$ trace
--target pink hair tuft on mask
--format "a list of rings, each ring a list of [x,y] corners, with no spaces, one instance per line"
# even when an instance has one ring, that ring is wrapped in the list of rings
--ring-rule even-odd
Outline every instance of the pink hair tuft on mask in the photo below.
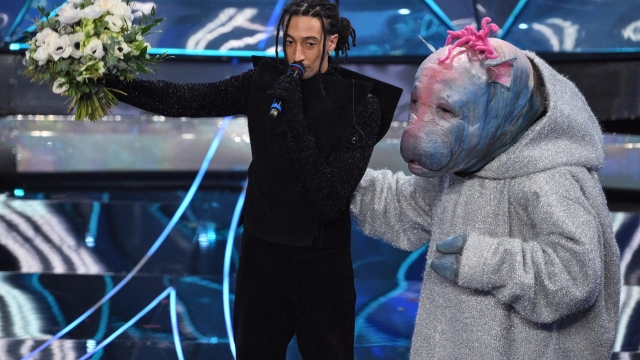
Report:
[[[478,31],[468,24],[464,29],[456,31],[448,30],[449,35],[444,46],[450,45],[453,41],[457,41],[449,48],[446,56],[437,60],[443,62],[450,58],[451,55],[454,48],[468,44],[477,52],[484,55],[487,59],[494,59],[499,57],[495,52],[489,41],[489,36],[491,32],[496,32],[500,30],[496,24],[489,24],[492,19],[485,17],[481,23],[482,30]]]

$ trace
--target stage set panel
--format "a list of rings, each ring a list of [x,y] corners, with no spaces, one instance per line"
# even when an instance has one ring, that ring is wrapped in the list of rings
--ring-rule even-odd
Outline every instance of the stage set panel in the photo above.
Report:
[[[419,37],[436,48],[443,46],[450,30],[459,30],[469,25],[479,27],[483,17],[489,17],[502,29],[495,35],[521,48],[541,53],[560,54],[564,57],[588,54],[622,54],[640,51],[640,23],[637,15],[640,11],[640,5],[635,1],[618,0],[596,1],[565,0],[556,2],[541,0],[477,0],[399,0],[395,1],[373,0],[340,0],[341,15],[350,20],[357,31],[357,46],[350,50],[349,56],[355,58],[398,58],[425,57],[432,53]],[[282,0],[250,0],[195,2],[187,0],[155,0],[133,2],[133,14],[137,19],[144,13],[149,15],[154,7],[158,16],[166,19],[149,38],[154,54],[166,51],[174,55],[226,57],[260,55],[271,55],[275,47],[275,29],[281,10],[288,1]],[[65,2],[12,0],[0,3],[0,37],[4,40],[0,48],[18,51],[26,49],[22,32],[33,30],[33,20],[39,17],[37,6],[43,6],[48,12],[56,9]]]

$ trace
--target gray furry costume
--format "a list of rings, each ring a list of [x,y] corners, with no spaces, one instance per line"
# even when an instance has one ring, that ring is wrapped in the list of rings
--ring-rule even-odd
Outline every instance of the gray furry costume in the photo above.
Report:
[[[436,274],[428,265],[425,270],[411,352],[411,359],[610,359],[618,317],[620,285],[618,248],[615,241],[605,200],[596,172],[602,165],[604,156],[601,129],[583,97],[575,86],[533,53],[526,52],[526,56],[538,67],[546,86],[547,112],[534,123],[506,150],[476,172],[461,177],[452,172],[435,177],[409,176],[384,170],[368,170],[354,195],[350,210],[363,233],[405,250],[414,250],[430,242],[427,260],[437,258],[436,242],[461,232],[467,234],[467,242],[459,258],[459,273],[455,282]]]

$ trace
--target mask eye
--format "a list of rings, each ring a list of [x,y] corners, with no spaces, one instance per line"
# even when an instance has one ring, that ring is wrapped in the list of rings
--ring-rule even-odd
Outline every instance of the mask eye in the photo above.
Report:
[[[443,114],[446,116],[454,116],[454,114],[449,108],[441,106],[437,106],[436,109],[438,112]]]
[[[411,104],[415,105],[416,103],[417,105],[417,99],[413,98],[410,100]]]

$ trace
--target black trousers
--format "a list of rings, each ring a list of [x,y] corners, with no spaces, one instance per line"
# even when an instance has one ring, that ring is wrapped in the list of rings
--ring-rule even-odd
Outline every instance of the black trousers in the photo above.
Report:
[[[236,282],[233,324],[237,360],[285,359],[288,345],[293,336],[297,335],[298,347],[304,360],[320,359],[327,360],[354,359],[355,288],[350,249],[321,249],[296,247],[274,244],[251,235],[244,231]]]

